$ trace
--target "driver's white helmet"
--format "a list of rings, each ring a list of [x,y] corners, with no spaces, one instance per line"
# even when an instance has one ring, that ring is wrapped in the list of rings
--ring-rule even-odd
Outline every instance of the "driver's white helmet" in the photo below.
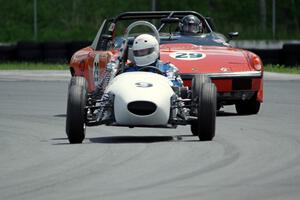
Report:
[[[135,39],[132,47],[134,60],[137,66],[146,66],[155,63],[159,56],[159,44],[157,40],[154,36],[147,34],[142,34],[135,38]]]

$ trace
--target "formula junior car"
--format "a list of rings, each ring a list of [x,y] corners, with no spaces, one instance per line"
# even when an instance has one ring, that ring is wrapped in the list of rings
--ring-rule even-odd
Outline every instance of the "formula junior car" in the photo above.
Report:
[[[224,35],[217,33],[211,19],[193,11],[157,11],[153,12],[128,12],[122,13],[116,17],[104,20],[91,46],[82,49],[75,53],[70,62],[70,68],[72,76],[84,76],[88,82],[88,92],[94,91],[96,85],[103,75],[105,66],[113,56],[117,56],[123,40],[121,33],[123,33],[127,26],[134,21],[141,20],[146,20],[155,23],[160,35],[160,59],[165,62],[169,62],[173,64],[178,68],[185,85],[191,87],[192,78],[196,75],[200,74],[208,76],[217,87],[217,108],[219,109],[227,105],[235,105],[237,113],[242,115],[249,114],[257,114],[263,101],[263,64],[260,58],[255,54],[249,51],[231,47],[227,39]],[[178,21],[187,15],[193,15],[199,18],[203,26],[203,32],[193,36],[178,34]],[[230,39],[237,36],[238,32],[232,32],[228,34]],[[134,33],[128,42],[129,44],[133,41]],[[127,55],[130,57],[130,50]]]
[[[193,76],[190,88],[185,86],[175,87],[171,85],[169,80],[162,71],[152,66],[147,66],[141,67],[138,71],[128,72],[124,71],[130,58],[129,54],[131,37],[131,31],[142,27],[146,27],[151,30],[158,41],[160,41],[160,36],[158,31],[154,25],[146,21],[135,21],[128,26],[122,38],[122,43],[120,48],[107,51],[94,51],[91,46],[77,52],[73,57],[71,61],[72,78],[69,85],[66,124],[66,132],[70,143],[81,143],[85,137],[85,130],[86,126],[106,125],[111,126],[175,128],[179,125],[190,125],[192,134],[199,137],[201,141],[212,140],[215,135],[215,125],[217,101],[216,87],[207,76],[199,74]],[[111,42],[111,35],[104,35],[102,31],[106,27],[105,22],[93,45],[102,45],[109,46],[105,43]],[[111,23],[108,30],[114,29]],[[101,44],[97,44],[99,40]]]

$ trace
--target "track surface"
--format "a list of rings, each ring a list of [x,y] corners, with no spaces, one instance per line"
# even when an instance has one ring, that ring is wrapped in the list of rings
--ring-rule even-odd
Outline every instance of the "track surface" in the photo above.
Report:
[[[196,137],[192,137],[188,127],[180,127],[176,129],[153,129],[101,127],[87,128],[87,137],[83,144],[75,145],[68,144],[64,130],[67,93],[67,81],[0,81],[0,200],[15,199],[29,200],[38,199],[81,199],[118,199],[123,200],[142,199],[223,199],[235,200],[278,199],[300,199],[300,79],[278,78],[265,80],[265,101],[259,114],[252,116],[237,116],[233,107],[229,107],[220,112],[217,121],[216,138],[211,142],[199,142]]]

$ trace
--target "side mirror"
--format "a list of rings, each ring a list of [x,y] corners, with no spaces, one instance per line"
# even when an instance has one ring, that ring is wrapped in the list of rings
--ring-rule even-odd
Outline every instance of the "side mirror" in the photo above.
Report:
[[[229,34],[228,32],[229,40],[235,39],[234,38],[238,37],[239,33],[240,32],[230,32]]]

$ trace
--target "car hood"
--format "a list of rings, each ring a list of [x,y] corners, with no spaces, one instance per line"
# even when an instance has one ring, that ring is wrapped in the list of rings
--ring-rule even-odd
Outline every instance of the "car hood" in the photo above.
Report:
[[[191,44],[187,44],[183,43],[179,44],[164,44],[160,46],[160,59],[164,62],[169,62],[175,65],[179,69],[180,73],[184,74],[197,73],[222,73],[239,72],[243,72],[254,71],[251,67],[248,62],[245,51],[238,49],[230,47],[204,46],[199,46]]]

